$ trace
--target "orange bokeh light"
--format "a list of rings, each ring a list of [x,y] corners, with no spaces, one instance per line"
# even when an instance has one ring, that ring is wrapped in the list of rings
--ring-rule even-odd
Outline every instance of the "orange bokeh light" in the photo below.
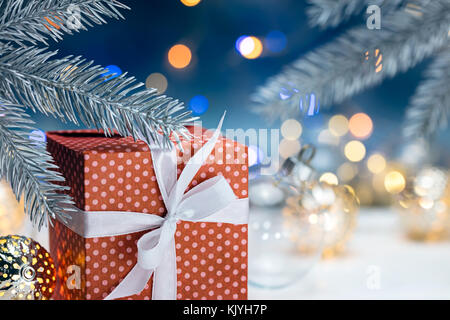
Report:
[[[361,139],[368,138],[371,134],[373,130],[373,123],[371,119],[367,114],[363,113],[357,113],[350,118],[349,123],[349,129],[352,135],[356,137]]]
[[[174,67],[178,69],[181,69],[187,67],[191,61],[192,57],[192,54],[190,49],[186,46],[182,44],[179,44],[175,45],[169,50],[168,55],[168,59],[170,64]]]

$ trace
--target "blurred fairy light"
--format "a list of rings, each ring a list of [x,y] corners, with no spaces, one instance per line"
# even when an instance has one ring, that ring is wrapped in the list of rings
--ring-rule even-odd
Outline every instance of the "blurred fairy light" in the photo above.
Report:
[[[320,132],[318,136],[318,142],[322,144],[331,145],[335,145],[336,147],[339,143],[339,138],[331,133],[330,130],[326,129]]]
[[[39,130],[34,130],[30,132],[29,138],[30,140],[38,142],[45,142],[46,140],[46,136],[44,132],[45,131]]]
[[[402,192],[405,187],[406,182],[404,177],[401,172],[395,171],[389,171],[391,172],[387,173],[384,179],[384,184],[386,191],[387,191],[392,194],[396,194]]]
[[[192,54],[190,49],[185,45],[181,44],[177,44],[173,46],[169,49],[168,56],[168,60],[171,65],[175,68],[180,69],[182,69],[186,67],[190,64],[192,58]]]
[[[367,161],[367,166],[370,172],[372,172],[374,174],[378,174],[382,172],[383,172],[386,167],[386,161],[384,157],[380,154],[372,154]]]
[[[322,174],[319,179],[320,182],[325,182],[331,185],[338,185],[339,181],[337,176],[333,173],[329,172],[326,172]]]
[[[274,53],[278,53],[284,50],[286,46],[287,42],[286,36],[283,32],[275,30],[268,33],[265,38],[264,43],[266,48],[270,51]]]
[[[209,102],[207,98],[205,96],[201,95],[197,95],[192,98],[189,103],[189,108],[193,113],[195,115],[200,115],[204,113],[208,110],[209,106]]]
[[[365,157],[366,151],[364,144],[359,141],[354,140],[349,142],[345,145],[344,152],[345,156],[351,161],[354,162],[358,162],[362,160]]]
[[[147,77],[146,82],[146,86],[147,90],[152,88],[157,89],[158,94],[162,94],[167,90],[168,84],[167,78],[162,74],[160,73],[152,73]]]
[[[341,115],[336,115],[332,117],[331,117],[328,124],[329,130],[334,136],[339,137],[343,136],[347,133],[349,129],[348,127],[349,123],[347,118],[345,116]]]
[[[279,148],[279,152],[281,157],[283,158],[287,158],[294,155],[298,154],[300,151],[300,142],[297,140],[291,140],[283,139],[280,143]]]
[[[263,152],[259,147],[254,145],[250,145],[248,148],[248,163],[249,167],[262,163],[264,157],[264,153]]]
[[[195,6],[201,2],[201,0],[180,0],[184,5],[190,7]]]
[[[348,126],[351,133],[354,137],[361,139],[365,139],[369,137],[372,133],[373,129],[373,124],[371,119],[367,114],[363,113],[357,113],[350,118]]]
[[[242,36],[237,39],[236,44],[236,48],[239,53],[245,58],[250,59],[254,59],[258,58],[261,54],[263,50],[263,46],[261,40],[254,36]]]
[[[293,119],[289,119],[285,121],[284,121],[281,127],[281,133],[284,138],[288,140],[296,140],[301,136],[302,132],[302,126],[297,120]]]
[[[122,71],[118,66],[114,65],[110,65],[104,68],[106,72],[102,74],[102,77],[106,77],[110,76],[106,81],[113,79],[121,75],[122,73]]]
[[[309,94],[311,95],[305,95],[305,100],[301,97],[299,102],[300,110],[303,113],[308,116],[313,116],[319,113],[320,109],[320,103],[318,97],[316,100],[316,97],[314,93]]]
[[[358,168],[353,164],[348,162],[346,162],[341,165],[341,167],[340,165],[337,171],[338,176],[343,182],[347,182],[351,180],[355,177],[358,172]]]

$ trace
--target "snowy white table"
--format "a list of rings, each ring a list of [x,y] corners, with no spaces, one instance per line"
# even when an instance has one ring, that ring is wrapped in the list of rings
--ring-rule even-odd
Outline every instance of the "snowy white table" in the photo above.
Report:
[[[302,279],[288,287],[281,289],[273,290],[261,289],[249,286],[249,299],[450,299],[450,242],[427,243],[415,242],[406,239],[398,223],[398,216],[389,209],[361,209],[356,230],[345,255],[329,260],[324,260],[317,262],[308,274]],[[48,238],[45,230],[39,234],[27,224],[24,229],[23,233],[32,237],[48,247]]]
[[[397,214],[389,209],[361,209],[357,227],[348,247],[346,255],[332,259],[317,262],[309,273],[302,279],[288,287],[281,289],[271,290],[249,287],[249,299],[450,299],[450,241],[434,243],[428,243],[414,242],[406,238],[399,225]]]

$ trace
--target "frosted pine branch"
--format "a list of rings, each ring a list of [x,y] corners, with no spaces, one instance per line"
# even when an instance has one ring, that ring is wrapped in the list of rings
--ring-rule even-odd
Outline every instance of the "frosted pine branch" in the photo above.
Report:
[[[441,53],[430,66],[426,73],[426,79],[421,83],[412,99],[409,107],[407,113],[405,129],[405,135],[409,137],[424,137],[432,135],[439,128],[446,128],[450,117],[450,47],[447,47],[445,51]]]
[[[118,19],[124,17],[117,9],[130,9],[116,0],[13,0],[0,2],[1,15],[0,20],[0,40],[16,42],[22,45],[27,42],[34,44],[38,42],[46,44],[49,37],[56,41],[61,40],[64,33],[71,34],[75,31],[84,30],[96,24],[102,24],[106,23],[104,18],[113,18]]]
[[[329,106],[334,103],[338,103],[367,88],[380,83],[386,78],[395,76],[399,72],[403,72],[411,68],[443,47],[448,43],[448,32],[450,28],[450,3],[446,0],[435,0],[428,5],[422,16],[413,15],[403,10],[393,13],[384,18],[382,30],[370,31],[364,26],[354,28],[333,42],[322,47],[289,65],[283,72],[272,78],[253,95],[253,99],[257,104],[254,108],[256,112],[266,115],[270,119],[290,117],[299,114],[299,100],[302,96],[314,93],[322,105]],[[382,55],[382,72],[375,72],[375,64],[364,60],[364,54],[367,50],[372,54],[375,49],[379,49]],[[283,88],[299,90],[289,100],[280,100],[280,92]]]
[[[148,142],[157,141],[158,132],[164,136],[163,145],[170,146],[170,133],[185,134],[186,130],[184,126],[194,120],[189,117],[189,112],[180,112],[184,104],[172,98],[156,94],[156,89],[146,90],[140,90],[143,84],[138,82],[132,77],[128,77],[126,73],[114,78],[103,77],[105,69],[84,60],[79,57],[69,57],[62,59],[49,59],[57,53],[31,47],[12,50],[0,56],[0,72],[3,76],[0,80],[0,91],[6,92],[7,96],[15,103],[29,107],[34,111],[39,111],[45,114],[54,116],[62,120],[68,120],[78,124],[79,120],[87,126],[105,130],[107,133],[115,129],[123,136],[132,136],[137,139],[141,133]]]
[[[0,100],[0,178],[5,179],[11,184],[14,193],[18,200],[24,197],[25,211],[30,215],[30,219],[40,227],[47,222],[47,217],[59,217],[66,220],[65,210],[70,210],[72,203],[69,196],[61,193],[68,188],[54,184],[54,182],[63,182],[64,178],[54,169],[58,168],[51,163],[52,159],[45,149],[45,143],[29,139],[30,132],[34,129],[33,123],[24,112],[20,106]]]

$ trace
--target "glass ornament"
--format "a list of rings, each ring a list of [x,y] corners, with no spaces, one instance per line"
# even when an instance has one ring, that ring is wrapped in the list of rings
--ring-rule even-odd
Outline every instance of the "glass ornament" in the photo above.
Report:
[[[450,186],[448,173],[441,169],[432,167],[421,169],[416,176],[411,178],[407,179],[406,187],[398,196],[396,207],[400,215],[402,225],[407,235],[410,239],[422,241],[437,241],[447,238],[450,234]]]
[[[53,260],[45,249],[36,242],[29,238],[15,235],[0,237],[0,300],[46,300],[50,298],[55,290],[56,278],[56,272]]]
[[[248,264],[249,270],[248,275],[249,285],[261,288],[272,289],[282,288],[292,284],[303,278],[312,268],[320,258],[321,254],[321,247],[322,239],[320,235],[310,241],[316,241],[314,244],[315,251],[303,252],[297,250],[295,239],[300,239],[308,234],[299,228],[295,229],[291,228],[285,224],[281,207],[269,208],[252,206],[250,215],[249,226],[249,259]]]
[[[351,187],[344,185],[330,185],[324,182],[317,182],[311,188],[304,190],[301,194],[292,196],[287,199],[285,208],[283,209],[284,223],[294,236],[293,240],[295,243],[298,251],[307,253],[311,252],[315,253],[319,249],[318,244],[324,247],[322,257],[329,257],[334,256],[344,251],[346,244],[353,232],[356,225],[359,206],[359,201]]]

